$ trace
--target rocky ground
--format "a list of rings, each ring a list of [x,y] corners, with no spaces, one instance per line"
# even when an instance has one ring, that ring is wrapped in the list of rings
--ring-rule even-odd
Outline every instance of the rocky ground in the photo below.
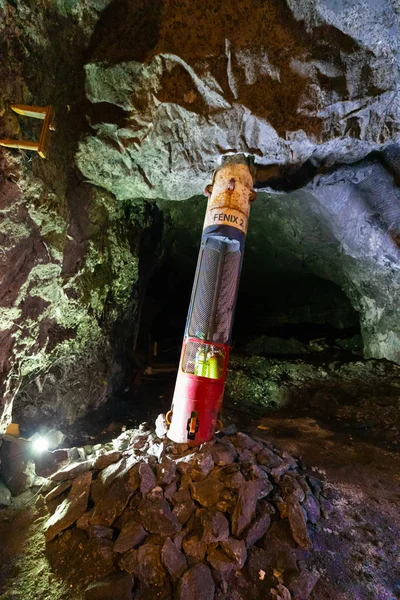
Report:
[[[37,460],[36,470],[48,479],[43,488],[34,488],[19,496],[10,508],[1,511],[2,566],[0,591],[5,600],[29,597],[46,600],[115,598],[118,588],[118,599],[193,598],[225,599],[260,598],[345,600],[349,598],[393,600],[399,596],[400,571],[391,559],[398,554],[400,524],[397,507],[400,496],[399,455],[357,438],[357,433],[328,429],[310,417],[273,415],[246,421],[247,435],[230,426],[220,438],[197,449],[176,446],[164,438],[163,422],[159,418],[156,432],[145,427],[127,431],[108,443],[53,453],[51,461]],[[233,412],[231,418],[243,424],[243,415]]]
[[[227,393],[233,406],[241,410],[247,406],[249,410],[264,415],[266,406],[273,409],[280,408],[280,415],[290,417],[294,414],[302,416],[311,414],[325,424],[332,425],[337,429],[351,427],[364,439],[372,438],[387,448],[398,449],[400,428],[399,399],[399,366],[388,361],[368,360],[346,360],[324,356],[321,360],[281,359],[254,355],[250,356],[236,355],[231,359],[231,366],[227,386]],[[322,347],[324,342],[320,340]]]

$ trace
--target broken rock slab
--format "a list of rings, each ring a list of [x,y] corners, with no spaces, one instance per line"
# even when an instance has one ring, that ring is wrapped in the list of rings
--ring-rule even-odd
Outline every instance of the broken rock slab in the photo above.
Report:
[[[170,485],[173,481],[175,477],[176,473],[176,463],[168,457],[164,457],[156,466],[157,480],[157,485]]]
[[[69,480],[62,482],[52,489],[45,497],[45,502],[48,503],[50,502],[68,490],[72,485],[72,480]]]
[[[213,567],[213,574],[216,580],[221,586],[224,591],[227,591],[227,584],[232,574],[237,570],[237,566],[236,561],[231,559],[219,548],[215,548],[211,547],[207,553],[207,560],[209,564]]]
[[[275,513],[272,506],[266,502],[259,502],[259,513],[242,535],[244,541],[247,548],[249,548],[256,544],[264,535],[268,529],[270,525],[271,521],[271,514]]]
[[[114,534],[114,530],[110,527],[108,527],[100,525],[90,525],[87,530],[87,535],[88,533],[89,538],[99,538],[103,539],[112,540]]]
[[[45,451],[34,456],[35,467],[37,475],[48,478],[61,469],[67,466],[70,461],[69,453],[67,449],[59,449],[61,450],[49,451]]]
[[[148,535],[146,531],[139,522],[132,521],[124,526],[114,544],[114,551],[116,552],[123,553],[131,549],[137,548],[141,544],[142,544]]]
[[[196,512],[196,514],[200,519],[202,530],[202,541],[207,544],[225,541],[229,539],[229,524],[228,520],[224,515],[224,514],[216,509],[202,509]]]
[[[199,562],[204,560],[207,549],[207,544],[201,540],[200,536],[196,534],[192,534],[194,535],[189,535],[183,539],[182,547],[191,564],[195,562]]]
[[[233,444],[216,443],[212,449],[212,456],[214,461],[216,465],[220,466],[224,466],[229,465],[234,461],[237,456],[237,453],[233,445]]]
[[[184,525],[189,519],[195,511],[196,507],[190,495],[189,489],[184,489],[172,495],[172,500],[174,504],[173,512],[181,524]]]
[[[53,481],[62,481],[66,480],[73,479],[79,475],[88,471],[93,467],[93,460],[86,460],[88,461],[75,462],[64,467],[53,474],[50,478]]]
[[[140,490],[144,498],[147,494],[156,486],[156,477],[151,467],[147,463],[143,463],[139,465],[140,486]]]
[[[199,563],[187,571],[180,580],[177,591],[177,600],[213,600],[215,591],[215,586],[210,568],[203,563]]]
[[[128,503],[138,487],[138,480],[130,472],[120,475],[116,478],[96,505],[91,520],[91,525],[100,525],[111,526],[124,510]]]
[[[178,580],[184,574],[188,567],[186,558],[183,553],[179,550],[174,542],[168,537],[163,546],[161,552],[161,559],[163,564],[168,571],[173,580]]]
[[[155,427],[155,432],[157,437],[161,439],[165,438],[166,435],[168,430],[168,426],[166,420],[166,416],[163,414],[159,414],[156,420]]]
[[[8,488],[13,496],[17,496],[29,488],[34,484],[36,477],[35,466],[33,461],[32,446],[28,441],[8,435],[3,436],[0,451],[0,459],[2,476],[5,484]]]
[[[298,544],[300,546],[306,550],[310,550],[312,547],[312,543],[309,536],[307,528],[307,523],[304,509],[300,505],[296,497],[291,496],[288,500],[287,504],[288,506],[288,518],[293,538]]]
[[[0,506],[9,506],[11,503],[11,492],[2,480],[0,480]]]
[[[191,492],[192,498],[198,502],[205,507],[212,507],[216,505],[220,499],[220,495],[224,487],[222,482],[211,477],[207,477],[201,481],[191,483]]]
[[[220,546],[223,551],[235,564],[237,570],[242,569],[246,561],[247,557],[247,552],[245,542],[242,540],[238,540],[231,537],[226,540],[221,542]]]
[[[126,466],[126,459],[123,458],[112,463],[103,469],[99,474],[92,484],[91,491],[91,496],[92,500],[96,503],[99,501],[116,477],[125,470]]]
[[[74,523],[83,515],[87,507],[92,476],[92,472],[86,472],[76,478],[73,483],[67,498],[60,504],[55,512],[46,523],[44,527],[46,541],[48,542],[55,538],[57,534],[71,526]]]
[[[111,451],[101,455],[95,460],[94,465],[94,469],[102,470],[120,460],[121,456],[121,453],[117,451]]]
[[[311,571],[305,568],[301,568],[300,572],[292,572],[289,577],[285,582],[294,599],[307,600],[312,592],[320,577],[320,574],[315,570]]]
[[[166,500],[164,499],[162,489],[156,486],[152,491],[139,505],[139,511],[144,528],[149,532],[167,536],[172,535],[181,530],[182,526],[175,514],[171,510],[170,506]]]
[[[251,523],[255,516],[257,502],[260,491],[260,483],[255,481],[246,481],[242,486],[239,491],[237,503],[232,516],[232,532],[234,536],[240,536],[243,532]]]
[[[166,581],[167,576],[167,572],[161,560],[161,547],[158,545],[146,543],[137,550],[132,550],[125,554],[120,561],[120,567],[130,573],[134,573],[146,586],[162,587]]]

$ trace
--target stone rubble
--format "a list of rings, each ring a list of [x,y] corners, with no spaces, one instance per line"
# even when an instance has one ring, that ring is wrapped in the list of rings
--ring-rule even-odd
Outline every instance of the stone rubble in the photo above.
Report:
[[[61,572],[63,564],[70,564],[69,575],[86,587],[85,600],[96,597],[107,600],[115,597],[114,583],[120,587],[123,600],[160,598],[166,600],[218,600],[255,598],[307,600],[320,576],[307,566],[313,546],[313,531],[321,518],[326,517],[333,507],[324,483],[306,473],[293,457],[264,440],[227,428],[217,439],[195,448],[170,442],[161,430],[161,439],[142,425],[139,429],[124,432],[111,444],[89,448],[80,453],[82,461],[76,460],[77,452],[69,452],[74,461],[53,474],[42,492],[51,515],[44,527],[48,558],[54,570]]]
[[[11,493],[7,486],[6,486],[2,480],[0,480],[0,506],[9,506],[11,503]]]

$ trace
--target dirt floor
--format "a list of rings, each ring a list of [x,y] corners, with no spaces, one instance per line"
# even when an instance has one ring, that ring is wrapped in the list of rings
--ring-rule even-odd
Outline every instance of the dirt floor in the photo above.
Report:
[[[314,548],[319,551],[315,558],[315,566],[322,575],[310,598],[314,600],[394,600],[400,597],[400,455],[359,439],[350,431],[345,433],[320,424],[312,418],[275,415],[253,423],[248,429],[249,434],[261,433],[258,427],[263,427],[262,433],[279,446],[283,447],[294,456],[299,458],[320,477],[328,481],[334,493],[334,510],[313,538]]]
[[[225,422],[235,422],[243,431],[268,439],[302,461],[317,477],[327,480],[332,491],[334,509],[328,519],[321,521],[314,533],[314,566],[322,576],[310,596],[310,600],[394,600],[400,597],[400,454],[387,449],[377,440],[354,427],[338,421],[323,422],[318,420],[311,409],[305,414],[293,408],[278,412],[269,412],[267,416],[254,418],[226,407]],[[0,510],[0,600],[81,600],[79,591],[68,585],[51,572],[45,553],[45,545],[41,530],[46,512],[40,495],[35,496],[30,491],[19,497],[13,508]],[[139,395],[152,396],[155,401],[142,417],[151,420],[170,403],[171,383],[152,381],[135,391]],[[115,437],[119,433],[120,424],[110,420],[111,415],[104,410],[92,432],[95,439]],[[136,402],[122,402],[120,408],[121,423],[131,427],[139,417],[131,415]],[[90,435],[88,423],[83,422],[69,435],[77,441]]]

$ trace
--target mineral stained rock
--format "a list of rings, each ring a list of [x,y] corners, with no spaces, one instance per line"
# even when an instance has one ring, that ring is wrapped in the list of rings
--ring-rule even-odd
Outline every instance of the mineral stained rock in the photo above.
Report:
[[[238,540],[231,537],[226,540],[221,542],[221,548],[226,555],[235,562],[237,569],[242,569],[246,561],[247,555],[246,546],[243,540]]]
[[[186,559],[184,555],[177,547],[173,541],[168,537],[164,544],[162,548],[161,554],[161,558],[164,565],[173,579],[175,580],[179,579],[184,573],[187,569],[187,563]]]
[[[204,600],[213,600],[214,596],[215,587],[210,568],[203,564],[199,564],[194,566],[184,574],[179,583],[177,593],[177,600],[191,600],[194,598],[198,598]]]
[[[220,498],[220,494],[224,488],[223,484],[219,481],[211,477],[207,477],[207,478],[199,482],[195,482],[191,484],[192,498],[198,502],[205,507],[211,507],[217,504]]]
[[[398,14],[389,2],[369,4],[368,9],[360,2],[335,6],[328,0],[317,2],[271,1],[261,4],[254,0],[235,8],[235,19],[228,8],[207,0],[195,7],[186,0],[180,4],[178,21],[175,6],[160,6],[144,17],[135,6],[128,5],[111,19],[108,28],[96,36],[91,60],[86,66],[87,95],[93,104],[107,103],[119,108],[120,120],[104,120],[93,125],[96,133],[81,144],[78,163],[87,178],[112,191],[120,198],[147,197],[179,200],[196,195],[207,183],[209,167],[225,152],[245,152],[256,155],[264,165],[305,161],[317,147],[320,154],[346,158],[348,162],[361,157],[396,134],[398,121],[396,94],[398,46],[392,33],[393,22],[398,28]],[[137,38],[139,27],[150,35],[146,41],[140,36],[134,49],[122,40]],[[131,23],[127,36],[127,22]]]
[[[45,526],[45,533],[46,541],[50,541],[61,531],[70,527],[73,523],[79,519],[86,510],[89,496],[89,493],[92,476],[92,472],[87,472],[77,476],[73,483],[67,498],[59,505],[56,511],[48,521]]]

